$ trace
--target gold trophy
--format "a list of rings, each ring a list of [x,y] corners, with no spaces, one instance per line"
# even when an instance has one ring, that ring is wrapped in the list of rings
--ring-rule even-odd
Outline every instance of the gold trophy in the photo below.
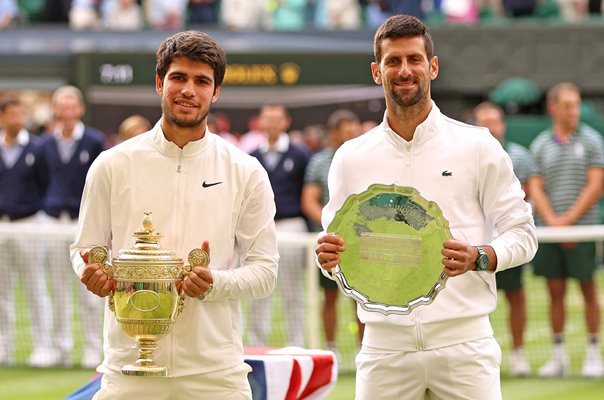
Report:
[[[153,361],[153,353],[158,347],[156,342],[170,331],[171,327],[184,306],[184,294],[181,290],[182,280],[193,266],[208,266],[209,260],[208,253],[199,248],[191,250],[188,257],[189,265],[185,266],[182,259],[176,257],[175,251],[162,249],[159,243],[162,235],[154,230],[151,218],[151,212],[147,211],[143,223],[143,229],[134,233],[136,242],[133,248],[119,250],[119,257],[113,257],[111,265],[108,261],[108,250],[100,245],[90,249],[89,262],[100,264],[105,272],[115,280],[115,289],[109,296],[109,307],[115,314],[118,321],[126,334],[137,341],[135,346],[138,350],[138,358],[134,363],[125,365],[120,369],[123,375],[159,377],[168,375],[168,368]]]

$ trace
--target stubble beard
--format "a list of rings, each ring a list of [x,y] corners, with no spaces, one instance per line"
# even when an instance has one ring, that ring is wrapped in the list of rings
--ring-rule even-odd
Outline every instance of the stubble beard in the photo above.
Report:
[[[422,101],[426,96],[426,91],[423,90],[419,82],[418,83],[418,87],[416,93],[410,96],[406,96],[402,95],[396,91],[395,87],[392,87],[390,91],[390,97],[398,106],[403,107],[411,107],[416,105]]]
[[[169,110],[169,108],[167,105],[166,100],[162,100],[162,110],[164,118],[170,123],[180,128],[195,128],[200,127],[202,123],[207,117],[210,111],[209,107],[198,117],[190,119],[186,119],[180,118]]]

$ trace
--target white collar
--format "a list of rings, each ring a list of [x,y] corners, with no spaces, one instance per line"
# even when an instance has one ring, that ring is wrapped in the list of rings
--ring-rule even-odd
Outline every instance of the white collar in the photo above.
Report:
[[[383,121],[384,130],[395,142],[404,146],[409,146],[413,143],[418,144],[424,142],[434,135],[437,131],[438,119],[441,115],[440,110],[432,100],[432,107],[426,119],[416,127],[412,140],[408,141],[399,136],[389,125],[387,119],[387,110],[385,111]]]
[[[270,150],[279,152],[280,153],[285,153],[289,149],[290,141],[288,134],[284,132],[285,133],[281,133],[277,141],[271,150],[269,147],[268,139],[264,140],[259,146],[259,148],[262,153],[266,153]]]
[[[16,137],[16,144],[22,147],[24,147],[28,144],[30,139],[30,135],[28,131],[25,129],[21,129],[18,133]],[[6,131],[1,131],[0,134],[0,139],[2,144],[6,146]]]
[[[161,118],[151,130],[153,133],[153,140],[156,146],[161,153],[167,155],[172,156],[180,154],[182,149],[182,154],[185,156],[193,155],[199,153],[207,147],[211,141],[215,139],[214,134],[207,129],[207,127],[204,135],[201,139],[189,142],[181,149],[174,143],[166,139],[165,135],[161,127],[161,123],[162,119]]]
[[[79,121],[75,124],[72,135],[70,139],[76,141],[78,141],[83,137],[85,128],[83,122]],[[58,126],[56,130],[54,132],[54,137],[58,140],[70,140],[63,137],[62,133],[62,126]]]

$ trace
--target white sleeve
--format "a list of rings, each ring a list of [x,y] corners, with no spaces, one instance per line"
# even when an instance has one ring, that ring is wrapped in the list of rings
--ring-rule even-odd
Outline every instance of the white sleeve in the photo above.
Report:
[[[214,290],[206,297],[207,301],[230,299],[255,299],[269,296],[274,290],[277,282],[278,264],[279,259],[274,221],[275,211],[274,195],[267,174],[259,163],[246,185],[244,198],[237,223],[236,234],[236,240],[241,256],[241,267],[228,270],[213,270],[214,280]]]
[[[484,141],[484,148],[481,152],[479,168],[480,182],[479,193],[480,199],[485,215],[493,224],[495,229],[499,234],[490,244],[496,253],[498,262],[497,271],[503,270],[529,262],[535,255],[538,244],[531,206],[524,199],[524,194],[519,181],[513,171],[511,159],[495,139]]]

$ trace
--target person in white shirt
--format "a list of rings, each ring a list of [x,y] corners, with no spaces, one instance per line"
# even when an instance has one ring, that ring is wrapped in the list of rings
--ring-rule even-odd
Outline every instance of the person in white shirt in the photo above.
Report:
[[[154,359],[170,371],[170,378],[121,376],[120,368],[135,359],[134,341],[123,332],[114,315],[106,308],[104,335],[104,361],[98,370],[104,373],[100,389],[94,399],[143,399],[170,400],[204,398],[211,399],[253,399],[247,375],[252,369],[244,363],[243,344],[240,329],[240,300],[261,298],[271,294],[276,284],[278,255],[274,221],[275,207],[272,190],[266,173],[257,160],[208,130],[206,124],[211,106],[218,98],[226,67],[225,53],[210,36],[198,31],[185,31],[167,38],[157,50],[156,91],[161,97],[162,117],[155,127],[104,152],[93,164],[87,177],[81,208],[76,241],[71,247],[72,264],[84,285],[97,296],[105,297],[113,290],[114,283],[98,264],[86,264],[89,249],[96,245],[107,246],[115,255],[119,250],[133,247],[131,235],[140,228],[141,217],[147,209],[153,212],[154,225],[163,233],[162,247],[175,250],[178,257],[184,258],[191,249],[201,247],[211,255],[208,267],[195,266],[181,284],[186,297],[184,309],[167,335],[159,340]]]
[[[524,200],[524,194],[514,173],[509,156],[487,129],[467,125],[449,118],[442,114],[431,98],[430,87],[439,72],[439,58],[433,54],[433,44],[430,33],[421,21],[408,15],[396,15],[385,21],[376,31],[374,45],[375,61],[371,65],[373,80],[384,88],[386,112],[382,123],[360,137],[347,141],[336,151],[330,168],[328,183],[330,199],[322,214],[323,230],[327,228],[349,195],[363,192],[372,184],[396,185],[415,188],[425,198],[438,204],[448,222],[453,239],[444,241],[440,254],[448,280],[445,288],[430,305],[415,308],[408,315],[384,314],[367,311],[358,306],[357,313],[365,328],[361,351],[356,358],[356,400],[425,399],[501,399],[500,370],[501,350],[494,337],[488,315],[495,309],[497,301],[494,273],[530,261],[536,252],[537,238],[530,206]],[[317,262],[326,276],[339,261],[346,244],[342,238],[333,234],[322,233],[316,250]]]

